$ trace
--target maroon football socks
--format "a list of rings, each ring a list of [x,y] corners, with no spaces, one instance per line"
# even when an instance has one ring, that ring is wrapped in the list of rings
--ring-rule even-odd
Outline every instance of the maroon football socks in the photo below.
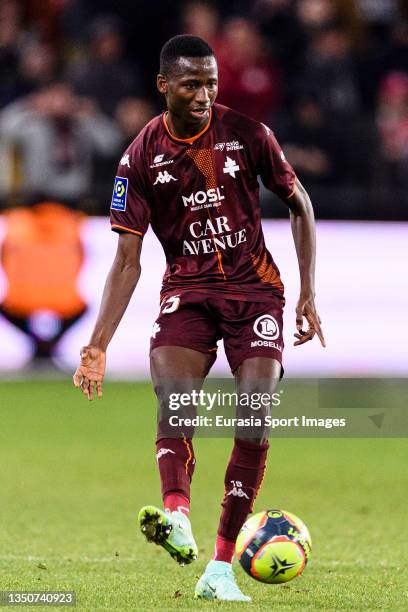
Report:
[[[160,474],[162,495],[165,507],[172,511],[180,509],[188,514],[190,495],[190,485],[195,465],[195,459],[191,438],[181,437],[183,438],[159,438],[156,443],[157,450],[156,457]]]
[[[225,476],[225,493],[222,505],[222,511],[217,534],[213,559],[231,563],[233,558],[236,539],[241,528],[252,508],[262,482],[266,467],[266,458],[269,445],[267,441],[261,444],[246,440],[235,439],[234,445],[227,468]],[[171,511],[178,510],[188,515],[190,504],[190,485],[195,465],[194,453],[191,438],[159,438],[157,442],[157,460],[160,474],[162,494],[165,508]]]
[[[236,438],[225,476],[225,493],[222,505],[222,511],[218,529],[218,536],[235,543],[239,532],[248,515],[252,510],[254,502],[262,482],[266,466],[266,458],[269,445],[267,441],[261,444]]]

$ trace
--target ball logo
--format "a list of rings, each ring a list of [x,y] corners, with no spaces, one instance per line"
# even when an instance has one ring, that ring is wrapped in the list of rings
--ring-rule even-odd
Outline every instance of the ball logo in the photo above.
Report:
[[[276,320],[273,316],[267,314],[259,316],[254,323],[253,328],[256,335],[265,340],[275,340],[279,335],[279,328],[278,324]]]
[[[115,186],[115,190],[116,194],[118,197],[122,197],[124,195],[125,191],[125,187],[123,183],[124,182],[118,181]]]

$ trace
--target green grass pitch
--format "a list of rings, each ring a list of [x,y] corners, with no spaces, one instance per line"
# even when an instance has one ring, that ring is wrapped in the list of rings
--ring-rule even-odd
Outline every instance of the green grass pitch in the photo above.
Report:
[[[304,519],[313,537],[312,560],[302,576],[282,586],[260,584],[246,576],[237,563],[235,567],[239,584],[253,599],[253,604],[237,604],[198,602],[193,599],[194,584],[211,555],[223,489],[223,474],[232,440],[216,439],[197,439],[195,446],[198,462],[192,489],[192,521],[200,553],[199,561],[182,569],[160,548],[146,543],[136,527],[137,510],[146,503],[160,504],[159,484],[154,451],[155,403],[149,384],[106,383],[103,401],[89,403],[67,382],[0,383],[0,590],[76,590],[78,610],[160,610],[237,609],[246,606],[254,610],[403,610],[408,608],[408,552],[407,539],[408,441],[404,439],[282,439],[272,440],[267,475],[254,511],[272,507],[288,509]]]

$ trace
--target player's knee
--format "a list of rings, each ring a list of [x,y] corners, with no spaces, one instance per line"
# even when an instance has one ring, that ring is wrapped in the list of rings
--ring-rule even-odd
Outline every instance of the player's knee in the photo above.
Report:
[[[166,391],[166,387],[164,383],[161,381],[156,380],[155,382],[154,380],[153,386],[154,392],[158,401],[159,407],[163,406],[166,402],[168,405],[168,395]]]
[[[163,376],[162,372],[166,370],[162,370],[165,366],[164,359],[164,355],[161,347],[157,347],[150,352],[150,367],[153,379]]]

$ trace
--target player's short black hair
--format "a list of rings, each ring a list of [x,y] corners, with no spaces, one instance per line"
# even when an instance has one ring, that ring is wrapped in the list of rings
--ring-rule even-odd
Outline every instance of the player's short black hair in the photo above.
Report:
[[[175,36],[168,40],[161,49],[160,58],[160,73],[165,75],[170,73],[173,66],[179,57],[203,57],[214,56],[214,53],[212,49],[204,40],[199,37],[187,34]]]

